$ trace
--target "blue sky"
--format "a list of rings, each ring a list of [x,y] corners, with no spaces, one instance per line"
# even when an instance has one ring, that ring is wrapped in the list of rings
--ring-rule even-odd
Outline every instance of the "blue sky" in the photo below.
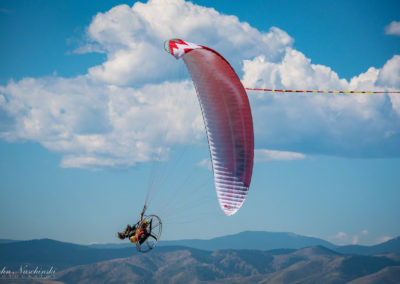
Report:
[[[115,242],[115,232],[135,220],[142,207],[150,180],[155,182],[154,197],[149,210],[165,219],[164,239],[208,238],[249,230],[282,231],[320,237],[338,244],[371,244],[400,235],[400,182],[397,176],[400,166],[400,101],[398,95],[286,95],[249,93],[255,128],[256,160],[250,192],[241,210],[235,216],[227,217],[219,209],[207,160],[209,156],[200,113],[193,88],[184,65],[163,51],[163,40],[178,37],[214,48],[229,60],[247,87],[317,89],[400,90],[400,32],[397,28],[399,1],[331,1],[292,1],[288,2],[264,1],[197,1],[191,2],[158,0],[149,2],[97,1],[89,4],[76,1],[2,1],[0,8],[1,39],[0,94],[0,238],[27,239],[47,237],[76,243]]]

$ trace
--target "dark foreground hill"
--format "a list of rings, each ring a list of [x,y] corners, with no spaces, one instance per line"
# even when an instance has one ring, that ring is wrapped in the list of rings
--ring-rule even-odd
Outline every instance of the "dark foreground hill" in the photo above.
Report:
[[[383,269],[375,273],[356,279],[353,281],[349,282],[349,284],[376,284],[380,283],[391,284],[391,283],[395,284],[400,283],[400,266],[391,266]]]
[[[189,249],[140,255],[136,255],[128,258],[111,260],[92,264],[69,268],[56,274],[56,280],[65,283],[271,283],[345,283],[370,276],[377,275],[378,279],[393,279],[396,275],[400,263],[384,256],[362,256],[342,255],[323,247],[311,247],[284,254],[274,254],[270,252],[250,250],[223,250],[213,252]]]

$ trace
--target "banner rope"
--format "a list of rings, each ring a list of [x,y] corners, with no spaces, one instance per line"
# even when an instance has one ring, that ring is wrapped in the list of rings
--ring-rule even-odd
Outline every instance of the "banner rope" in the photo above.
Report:
[[[321,93],[350,94],[400,94],[400,91],[332,91],[312,90],[294,90],[276,89],[272,89],[252,88],[245,88],[246,90],[251,91],[275,92],[281,92],[290,93],[288,92],[297,93]]]

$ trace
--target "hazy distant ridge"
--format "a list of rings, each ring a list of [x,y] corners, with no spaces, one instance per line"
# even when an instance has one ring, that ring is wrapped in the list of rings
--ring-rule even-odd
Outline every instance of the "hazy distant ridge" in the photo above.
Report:
[[[267,250],[287,248],[294,249],[298,249],[311,246],[323,246],[329,248],[335,248],[335,245],[327,241],[317,238],[298,235],[293,233],[273,232],[251,231],[247,231],[236,234],[215,238],[208,240],[198,240],[194,239],[190,240],[166,241],[161,242],[162,246],[178,245],[212,251],[220,249],[246,249]]]
[[[237,234],[224,236],[206,240],[195,239],[171,241],[160,241],[158,246],[182,246],[212,251],[222,249],[251,249],[262,250],[285,249],[298,249],[313,246],[322,246],[336,251],[340,253],[370,255],[386,253],[400,253],[400,237],[395,238],[381,244],[370,246],[354,245],[338,246],[319,238],[299,235],[293,233],[277,232],[246,231]],[[127,242],[119,244],[100,244],[92,245],[89,247],[102,248],[118,248],[131,246]]]

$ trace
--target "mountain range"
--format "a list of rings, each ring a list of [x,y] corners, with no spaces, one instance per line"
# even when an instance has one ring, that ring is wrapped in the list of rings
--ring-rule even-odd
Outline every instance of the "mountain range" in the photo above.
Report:
[[[248,231],[237,234],[205,240],[162,241],[156,249],[147,254],[140,254],[130,243],[118,244],[79,245],[47,239],[23,241],[7,240],[0,240],[0,269],[4,267],[11,270],[17,270],[22,264],[44,268],[54,267],[56,271],[55,279],[31,283],[51,283],[56,280],[60,283],[204,283],[357,283],[400,283],[400,237],[375,246],[337,246],[321,239],[302,236],[291,233],[281,233]]]
[[[375,256],[343,255],[323,247],[317,246],[297,250],[287,253],[274,254],[273,252],[253,250],[218,250],[214,252],[185,248],[172,251],[158,251],[153,253],[116,259],[68,268],[57,273],[55,279],[61,283],[183,283],[212,283],[216,284],[241,283],[279,283],[283,284],[296,283],[324,283],[328,284],[345,283],[367,283],[365,281],[372,283],[399,283],[400,262],[383,255]]]

